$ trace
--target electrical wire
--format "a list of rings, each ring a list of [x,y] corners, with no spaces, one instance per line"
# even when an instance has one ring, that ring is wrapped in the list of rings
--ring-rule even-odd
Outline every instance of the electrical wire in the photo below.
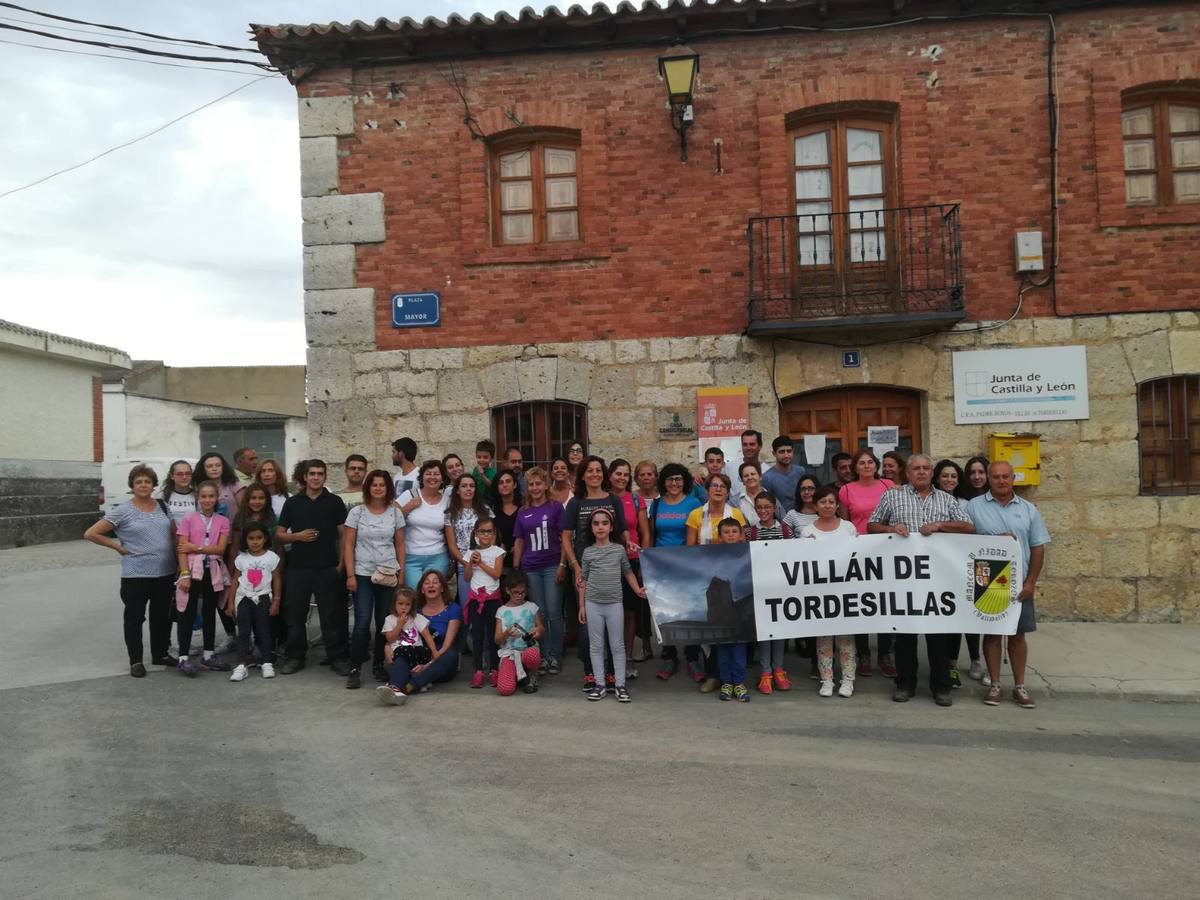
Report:
[[[228,57],[203,56],[175,53],[101,41],[96,41],[70,37],[53,33],[0,22],[0,30],[9,30],[61,41],[152,56],[206,62],[216,62],[248,66],[272,72],[278,71],[269,63]]]
[[[171,43],[180,43],[246,53],[259,54],[257,49],[214,43],[196,39],[180,38],[113,25],[68,17],[24,7],[10,2],[0,2],[0,7],[14,10],[49,19],[145,37]]]
[[[108,32],[89,28],[78,28],[39,22],[8,16],[0,16],[0,21],[9,22],[20,25],[51,29],[56,32],[66,32],[96,37],[112,37]],[[180,39],[148,38],[129,36],[121,40],[140,44],[143,43],[163,45],[178,48]],[[232,48],[240,52],[257,53],[255,48]]]
[[[245,77],[246,72],[241,70],[234,70],[202,65],[192,65],[180,62],[173,63],[160,60],[152,60],[129,56],[93,52],[89,51],[47,46],[36,44],[0,39],[0,44],[10,45],[43,50],[59,53],[84,56],[150,65],[226,73]],[[273,74],[265,77],[272,77],[283,78],[282,74]]]
[[[132,139],[105,150],[83,161],[51,173],[26,184],[0,193],[1,199],[39,185],[59,176],[74,171],[115,152],[138,143],[163,131],[175,124],[218,103],[251,86],[274,77],[271,75],[263,75],[252,79],[212,100],[192,109],[149,131]]]

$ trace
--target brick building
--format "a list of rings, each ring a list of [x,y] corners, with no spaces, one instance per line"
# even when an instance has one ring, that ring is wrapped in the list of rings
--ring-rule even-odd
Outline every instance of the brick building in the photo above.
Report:
[[[748,385],[753,426],[768,434],[826,433],[829,451],[861,444],[868,424],[897,424],[902,448],[962,459],[986,450],[989,432],[1031,430],[1041,434],[1041,485],[1027,490],[1056,534],[1039,604],[1048,616],[1196,622],[1200,605],[1200,265],[1200,12],[1194,4],[1167,2],[864,0],[674,3],[433,20],[254,28],[261,49],[294,80],[299,96],[309,405],[313,451],[334,460],[355,449],[385,461],[387,441],[405,433],[421,442],[422,455],[469,450],[481,434],[520,444],[535,459],[578,437],[601,454],[695,461],[695,388],[710,385]],[[1024,425],[956,424],[953,354],[962,350],[1086,346],[1089,417]],[[659,57],[699,55],[685,162],[666,98]],[[393,328],[393,293],[440,292],[439,327]],[[1045,267],[1018,274],[1014,236],[1040,231]],[[843,350],[858,350],[859,367],[844,368]]]

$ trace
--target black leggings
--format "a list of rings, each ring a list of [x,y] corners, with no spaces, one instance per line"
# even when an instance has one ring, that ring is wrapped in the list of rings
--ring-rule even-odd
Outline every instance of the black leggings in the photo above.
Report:
[[[685,645],[684,650],[686,660],[690,662],[695,662],[699,660],[701,649],[700,645]],[[663,660],[678,660],[678,648],[674,645],[663,645],[661,656]]]
[[[857,659],[870,661],[870,636],[866,634],[855,634]],[[881,633],[877,637],[877,652],[880,657],[893,653],[894,635]]]
[[[203,649],[210,652],[214,650],[217,601],[217,594],[213,587],[209,568],[205,566],[203,578],[199,581],[192,578],[187,609],[180,615],[177,625],[177,640],[180,657],[189,655],[193,628],[198,609],[202,617]]]
[[[951,667],[956,666],[960,651],[963,636],[959,634],[947,635],[948,655]],[[965,637],[970,661],[976,661],[980,660],[980,635],[976,633],[967,633]]]
[[[503,601],[499,599],[485,601],[482,612],[478,611],[478,606],[475,601],[470,600],[466,601],[471,605],[469,625],[475,671],[485,670],[485,659],[489,670],[498,668],[498,650],[495,640],[495,624],[496,614]]]
[[[268,594],[257,598],[243,597],[236,600],[236,610],[238,626],[238,639],[239,651],[243,663],[248,665],[255,661],[251,643],[252,634],[262,662],[267,662],[271,660],[270,608],[272,603],[272,596]]]

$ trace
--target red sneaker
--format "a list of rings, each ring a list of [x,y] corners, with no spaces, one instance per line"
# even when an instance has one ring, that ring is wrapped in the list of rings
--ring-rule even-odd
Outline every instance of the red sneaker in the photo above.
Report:
[[[488,684],[492,687],[496,687],[498,683],[498,671],[495,669],[491,669],[488,674]]]
[[[897,677],[897,670],[894,663],[894,657],[890,654],[885,654],[879,657],[879,667],[882,674],[888,678],[893,678]]]
[[[476,670],[470,683],[470,687],[478,689],[483,687],[484,683],[484,674],[482,670]]]

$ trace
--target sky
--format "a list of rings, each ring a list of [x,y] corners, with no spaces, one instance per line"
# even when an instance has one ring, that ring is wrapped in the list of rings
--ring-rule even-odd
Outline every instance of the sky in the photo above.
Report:
[[[707,589],[712,578],[718,576],[732,581],[735,599],[744,597],[753,593],[749,546],[743,543],[729,546],[707,546],[655,550],[643,557],[643,570],[653,614],[660,624],[676,621],[704,621],[707,617]]]
[[[295,91],[281,76],[263,80],[149,138],[47,182],[0,199],[0,319],[121,349],[135,359],[162,359],[170,366],[304,363],[301,225]],[[263,74],[249,67],[225,66],[236,73],[169,67],[0,44],[0,121],[5,122],[0,154],[0,195],[128,141]],[[208,0],[203,3],[120,0],[22,0],[21,6],[79,19],[239,46],[250,46],[247,23],[301,23],[451,15],[490,14],[506,6],[496,0],[356,0],[295,2]],[[16,25],[88,40],[123,41],[115,33],[99,36],[61,29],[86,28],[0,7],[0,25]],[[117,53],[0,28],[0,39],[76,51]],[[131,45],[173,51],[173,46],[128,40]],[[196,48],[199,55],[244,55]]]

